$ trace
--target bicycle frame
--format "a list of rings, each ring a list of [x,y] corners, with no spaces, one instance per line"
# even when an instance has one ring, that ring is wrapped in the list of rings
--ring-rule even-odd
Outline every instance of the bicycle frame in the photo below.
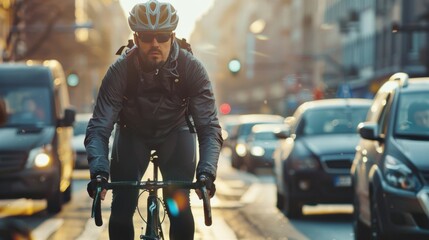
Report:
[[[208,193],[203,181],[190,182],[182,181],[158,181],[158,166],[157,159],[151,157],[151,161],[153,164],[153,180],[148,179],[147,181],[130,181],[112,182],[97,186],[95,195],[93,201],[91,215],[94,219],[97,226],[102,226],[103,224],[101,212],[101,201],[100,194],[103,189],[111,190],[114,189],[131,189],[148,190],[149,194],[147,201],[147,217],[145,235],[141,235],[139,239],[163,239],[163,234],[160,220],[159,211],[158,190],[166,188],[189,189],[200,189],[203,196],[203,206],[206,226],[210,226],[212,223],[210,200]]]

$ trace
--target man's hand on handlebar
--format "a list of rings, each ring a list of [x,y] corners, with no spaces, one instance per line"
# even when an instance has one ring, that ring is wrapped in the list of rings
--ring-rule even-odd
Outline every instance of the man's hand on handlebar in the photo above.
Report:
[[[100,196],[101,200],[104,200],[106,195],[107,191],[105,187],[106,183],[108,182],[107,178],[102,176],[103,175],[97,175],[96,178],[92,179],[91,180],[87,185],[87,191],[90,197],[93,198],[94,198],[95,192],[96,194],[97,187],[101,187],[102,192],[101,190]]]
[[[201,183],[206,187],[208,195],[209,195],[211,199],[214,195],[216,191],[216,187],[214,183],[213,178],[210,174],[202,173],[197,177],[197,181]],[[197,189],[195,190],[200,200],[201,199],[203,198],[203,194],[200,189]]]

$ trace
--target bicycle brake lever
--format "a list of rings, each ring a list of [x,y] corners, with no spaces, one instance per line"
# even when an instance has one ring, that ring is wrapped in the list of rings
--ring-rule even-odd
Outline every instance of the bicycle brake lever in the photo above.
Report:
[[[201,191],[203,195],[203,204],[204,208],[205,224],[207,226],[211,226],[212,224],[211,206],[210,202],[210,198],[205,185],[204,184],[201,188]]]
[[[100,197],[102,189],[99,185],[96,189],[96,191],[93,202],[92,207],[92,211],[91,218],[95,218],[95,224],[98,226],[102,226],[103,224],[102,216],[101,211],[101,197]]]

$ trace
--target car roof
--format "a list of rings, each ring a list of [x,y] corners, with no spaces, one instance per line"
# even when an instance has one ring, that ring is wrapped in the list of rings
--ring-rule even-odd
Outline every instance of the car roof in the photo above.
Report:
[[[334,98],[330,99],[326,99],[309,101],[302,104],[300,108],[310,109],[308,108],[331,108],[336,106],[340,107],[341,106],[348,106],[346,105],[355,106],[369,106],[371,105],[373,101],[372,99],[358,98]]]
[[[393,74],[389,79],[389,80],[384,83],[377,92],[389,92],[397,89],[401,89],[401,91],[406,91],[404,92],[413,91],[418,91],[425,90],[429,89],[429,77],[421,77],[409,78],[408,74],[401,72],[400,72]]]
[[[263,122],[283,122],[284,118],[284,117],[280,115],[270,114],[243,114],[245,115],[240,115],[240,123],[244,123]]]
[[[257,124],[252,127],[252,132],[256,133],[263,132],[275,132],[288,129],[287,128],[287,125],[282,123],[265,123],[261,124]]]
[[[351,106],[356,107],[367,107],[369,108],[373,102],[373,100],[371,99],[359,98],[333,98],[331,99],[325,99],[309,101],[305,102],[298,107],[294,113],[294,117],[298,116],[302,114],[308,110],[315,109],[331,109],[341,107]]]

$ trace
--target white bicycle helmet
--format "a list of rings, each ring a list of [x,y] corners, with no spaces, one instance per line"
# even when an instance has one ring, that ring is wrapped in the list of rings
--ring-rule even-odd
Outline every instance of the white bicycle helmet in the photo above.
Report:
[[[179,18],[175,9],[170,3],[162,2],[155,0],[150,0],[144,3],[136,4],[132,9],[128,18],[128,22],[131,29],[135,32],[160,31],[174,31],[177,26]]]

